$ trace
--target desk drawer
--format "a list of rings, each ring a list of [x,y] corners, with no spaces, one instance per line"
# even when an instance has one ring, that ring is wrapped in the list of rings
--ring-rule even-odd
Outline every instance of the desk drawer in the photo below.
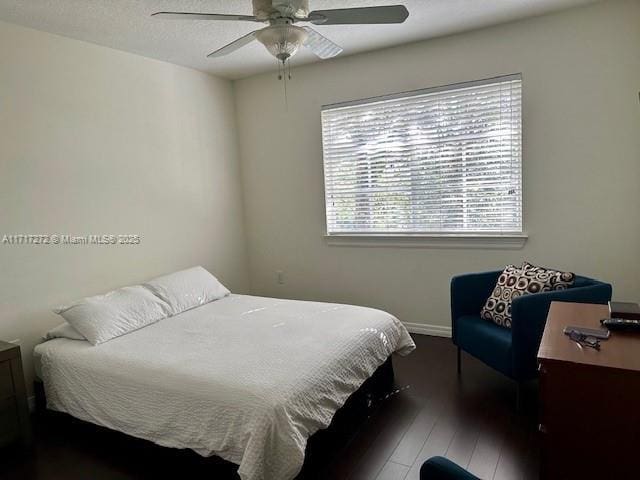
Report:
[[[13,387],[13,383],[10,365],[10,361],[0,362],[0,400],[10,397],[14,395]]]

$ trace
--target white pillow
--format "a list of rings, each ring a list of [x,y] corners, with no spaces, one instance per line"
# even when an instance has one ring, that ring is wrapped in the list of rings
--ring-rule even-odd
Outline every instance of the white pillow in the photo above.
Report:
[[[43,338],[45,340],[51,340],[57,338],[66,338],[76,340],[86,340],[84,336],[83,336],[67,322],[64,323],[48,331]]]
[[[165,303],[143,287],[138,285],[123,288],[101,295],[85,298],[69,306],[62,307],[54,311],[62,316],[67,322],[94,346],[153,323],[168,316],[169,309]]]
[[[159,277],[142,285],[146,287],[169,306],[171,315],[176,315],[185,311],[224,297],[230,294],[229,290],[225,287],[210,273],[201,266],[191,268]]]

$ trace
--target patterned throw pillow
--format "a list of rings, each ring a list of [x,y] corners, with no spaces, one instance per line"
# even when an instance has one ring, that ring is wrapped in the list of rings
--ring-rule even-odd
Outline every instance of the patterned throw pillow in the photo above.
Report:
[[[492,321],[498,325],[510,328],[511,324],[511,306],[512,298],[517,297],[523,293],[515,288],[518,280],[522,273],[521,269],[512,265],[507,265],[499,277],[493,291],[481,311],[481,318]]]
[[[570,272],[564,272],[533,265],[525,261],[522,266],[523,274],[525,277],[530,279],[530,284],[538,283],[544,285],[541,291],[564,290],[571,287],[575,280],[575,274]],[[528,289],[528,293],[536,293],[533,291]]]
[[[511,328],[511,309],[512,301],[519,296],[555,290],[563,290],[568,288],[574,283],[575,275],[569,272],[563,272],[536,266],[525,261],[520,268],[509,264],[500,275],[491,295],[487,300],[481,311],[482,318],[493,322],[500,326]]]

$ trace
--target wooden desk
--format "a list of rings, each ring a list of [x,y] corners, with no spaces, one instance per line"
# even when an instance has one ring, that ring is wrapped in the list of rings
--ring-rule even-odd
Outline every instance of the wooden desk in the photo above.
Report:
[[[598,478],[640,478],[640,463],[637,458],[640,445],[640,334],[612,333],[609,339],[601,342],[601,351],[579,346],[563,334],[564,327],[570,325],[600,328],[600,319],[608,316],[608,306],[574,303],[552,302],[538,355],[540,375],[540,427],[542,443],[542,477],[547,479]]]

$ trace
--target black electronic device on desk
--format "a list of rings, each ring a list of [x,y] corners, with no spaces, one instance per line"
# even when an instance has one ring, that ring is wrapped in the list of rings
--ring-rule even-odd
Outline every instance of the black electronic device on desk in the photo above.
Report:
[[[636,319],[616,318],[601,319],[601,324],[608,329],[612,331],[631,332],[640,332],[640,320]]]
[[[636,302],[627,302],[609,301],[608,304],[609,310],[609,314],[610,318],[623,319],[640,320],[640,304]]]
[[[601,324],[608,329],[613,331],[630,332],[640,332],[640,304],[633,302],[623,302],[611,301],[608,303],[609,309],[609,318],[601,320]]]

